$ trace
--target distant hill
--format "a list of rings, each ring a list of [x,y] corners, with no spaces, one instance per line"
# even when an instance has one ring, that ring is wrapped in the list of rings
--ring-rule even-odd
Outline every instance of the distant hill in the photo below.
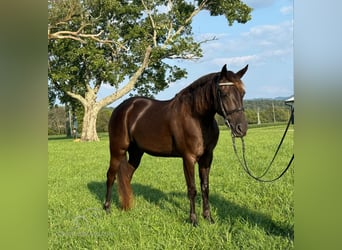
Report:
[[[263,97],[259,98],[245,99],[247,101],[251,101],[266,100],[271,100],[284,101],[288,99],[294,95],[292,95],[285,97],[283,97],[279,96],[281,97],[269,98],[261,98]]]
[[[284,97],[279,97],[273,98],[276,100],[280,100],[284,101],[288,99],[294,95],[290,95],[292,96]]]

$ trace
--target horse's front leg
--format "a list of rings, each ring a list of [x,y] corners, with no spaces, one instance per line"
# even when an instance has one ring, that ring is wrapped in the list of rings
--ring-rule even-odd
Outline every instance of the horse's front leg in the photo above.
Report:
[[[196,214],[195,211],[195,206],[196,188],[195,184],[194,167],[195,161],[190,158],[192,157],[188,158],[183,158],[183,168],[186,181],[187,185],[188,196],[190,201],[190,221],[194,227],[198,225]]]
[[[199,172],[201,188],[203,207],[203,217],[209,221],[210,223],[214,223],[214,221],[211,216],[209,201],[209,177],[210,167],[212,160],[212,153],[206,155],[199,160]]]

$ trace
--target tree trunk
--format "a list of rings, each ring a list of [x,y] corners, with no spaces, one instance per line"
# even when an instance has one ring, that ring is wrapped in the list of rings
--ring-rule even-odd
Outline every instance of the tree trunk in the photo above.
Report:
[[[99,140],[96,129],[96,125],[97,117],[99,110],[95,104],[93,103],[88,104],[88,105],[84,107],[85,111],[84,109],[83,123],[81,137],[81,141],[99,141]]]
[[[85,97],[80,96],[82,95],[75,94],[71,92],[67,92],[67,94],[81,102],[84,108],[83,122],[82,123],[81,141],[99,141],[98,134],[97,136],[96,126],[97,116],[99,112],[99,110],[105,105],[102,103],[97,103],[96,100],[96,95],[99,88],[99,86],[93,89],[88,85],[86,85],[87,89],[87,92],[85,93]]]

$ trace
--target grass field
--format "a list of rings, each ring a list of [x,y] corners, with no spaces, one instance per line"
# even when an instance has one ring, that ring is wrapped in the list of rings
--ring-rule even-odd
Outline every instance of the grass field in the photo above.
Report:
[[[145,154],[139,168],[133,177],[132,184],[135,196],[134,208],[127,212],[120,211],[115,185],[113,191],[112,212],[109,216],[102,209],[105,192],[105,184],[109,155],[107,135],[100,135],[101,142],[83,143],[59,137],[49,137],[48,144],[49,163],[48,170],[48,239],[49,249],[204,249],[293,249],[294,233],[294,166],[278,181],[271,183],[259,183],[247,176],[239,164],[233,151],[229,131],[221,129],[219,142],[214,152],[214,158],[210,175],[210,201],[212,213],[215,224],[210,224],[200,216],[202,212],[198,173],[196,167],[196,182],[198,193],[196,203],[199,226],[195,228],[188,222],[189,202],[187,196],[185,180],[183,173],[181,159],[152,157]],[[247,160],[255,173],[261,173],[271,158],[286,126],[277,126],[249,129],[246,141]],[[268,176],[270,178],[278,174],[286,165],[293,151],[293,128],[290,128],[287,138]]]

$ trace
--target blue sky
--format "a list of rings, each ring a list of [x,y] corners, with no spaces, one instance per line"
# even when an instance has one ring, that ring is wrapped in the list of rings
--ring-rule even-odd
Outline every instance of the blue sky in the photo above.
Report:
[[[172,98],[175,94],[201,76],[210,73],[220,71],[225,63],[229,69],[235,72],[249,64],[249,69],[243,78],[246,88],[246,92],[245,99],[260,98],[273,98],[281,96],[289,96],[293,94],[293,0],[244,0],[245,3],[254,9],[252,13],[252,19],[245,24],[239,24],[235,22],[232,26],[229,26],[227,21],[223,16],[215,17],[210,16],[208,12],[200,12],[194,19],[192,24],[194,36],[197,41],[201,41],[215,36],[218,40],[212,41],[202,44],[203,54],[202,58],[195,60],[173,60],[173,63],[185,68],[188,73],[187,77],[171,84],[170,87],[156,95],[156,98],[164,100]],[[110,93],[114,90],[106,86],[99,93],[100,98]],[[127,97],[124,97],[110,106],[115,106]]]

